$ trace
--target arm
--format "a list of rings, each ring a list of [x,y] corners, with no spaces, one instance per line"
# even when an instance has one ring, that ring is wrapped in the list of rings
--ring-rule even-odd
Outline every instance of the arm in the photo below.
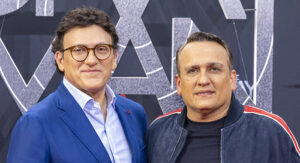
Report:
[[[299,146],[297,145],[292,145],[290,148],[289,154],[288,154],[289,156],[288,161],[289,159],[288,163],[300,163],[300,153]]]

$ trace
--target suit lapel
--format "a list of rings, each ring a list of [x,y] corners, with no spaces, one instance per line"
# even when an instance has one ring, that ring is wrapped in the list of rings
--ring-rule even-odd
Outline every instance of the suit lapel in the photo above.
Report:
[[[82,110],[79,105],[72,96],[62,83],[61,83],[59,87],[57,92],[58,96],[57,104],[58,108],[64,110],[60,117],[65,123],[72,131],[74,134],[86,147],[96,158],[99,162],[104,163],[109,163],[111,162],[108,154],[100,139],[89,121]]]
[[[133,159],[132,157],[133,162],[136,162],[133,160],[137,159],[135,158],[138,154],[138,144],[135,138],[134,129],[133,129],[131,124],[133,123],[131,112],[131,109],[124,106],[119,102],[118,101],[118,96],[115,104],[117,113],[121,122],[123,129],[130,147],[132,154]]]

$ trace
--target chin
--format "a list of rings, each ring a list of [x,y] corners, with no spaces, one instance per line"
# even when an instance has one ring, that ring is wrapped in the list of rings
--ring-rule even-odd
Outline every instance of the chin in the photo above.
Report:
[[[99,80],[96,84],[96,82],[89,81],[91,82],[85,82],[85,84],[84,84],[86,89],[89,90],[96,90],[94,89],[98,90],[106,86],[104,85],[106,84],[100,83],[99,84]]]
[[[91,94],[89,93],[96,94],[97,93],[102,89],[98,87],[93,87],[89,86],[91,87],[87,87],[83,90],[85,90],[87,94]]]
[[[88,86],[89,85],[103,85],[104,81],[104,79],[102,78],[89,78],[82,81]]]
[[[204,110],[202,111],[207,110],[212,110],[215,106],[213,104],[209,103],[203,103],[201,104],[196,104],[195,107],[197,110],[202,110],[200,111]]]

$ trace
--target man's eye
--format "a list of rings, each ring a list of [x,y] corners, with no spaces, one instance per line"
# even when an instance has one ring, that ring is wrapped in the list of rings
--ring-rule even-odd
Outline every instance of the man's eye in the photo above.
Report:
[[[109,47],[104,46],[100,46],[95,49],[99,52],[108,52],[109,51]]]
[[[98,49],[97,47],[97,50],[102,51],[107,50],[103,47],[99,47]]]
[[[212,67],[208,69],[210,70],[208,71],[213,72],[218,72],[222,69],[216,67]]]
[[[81,53],[79,52],[84,52],[85,50],[86,49],[81,47],[77,47],[72,50],[74,52]]]
[[[189,73],[189,74],[198,72],[198,70],[196,69],[190,69],[186,72],[188,73]]]

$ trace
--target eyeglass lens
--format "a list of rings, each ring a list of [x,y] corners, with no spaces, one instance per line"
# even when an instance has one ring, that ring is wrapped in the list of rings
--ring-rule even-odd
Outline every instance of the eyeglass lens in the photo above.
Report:
[[[87,57],[89,53],[89,50],[93,50],[93,51],[95,55],[99,60],[103,60],[109,57],[109,56],[111,52],[111,47],[108,45],[104,44],[100,44],[93,48],[88,48],[82,45],[75,46],[70,49],[71,50],[71,54],[74,59],[78,61],[84,61]]]

